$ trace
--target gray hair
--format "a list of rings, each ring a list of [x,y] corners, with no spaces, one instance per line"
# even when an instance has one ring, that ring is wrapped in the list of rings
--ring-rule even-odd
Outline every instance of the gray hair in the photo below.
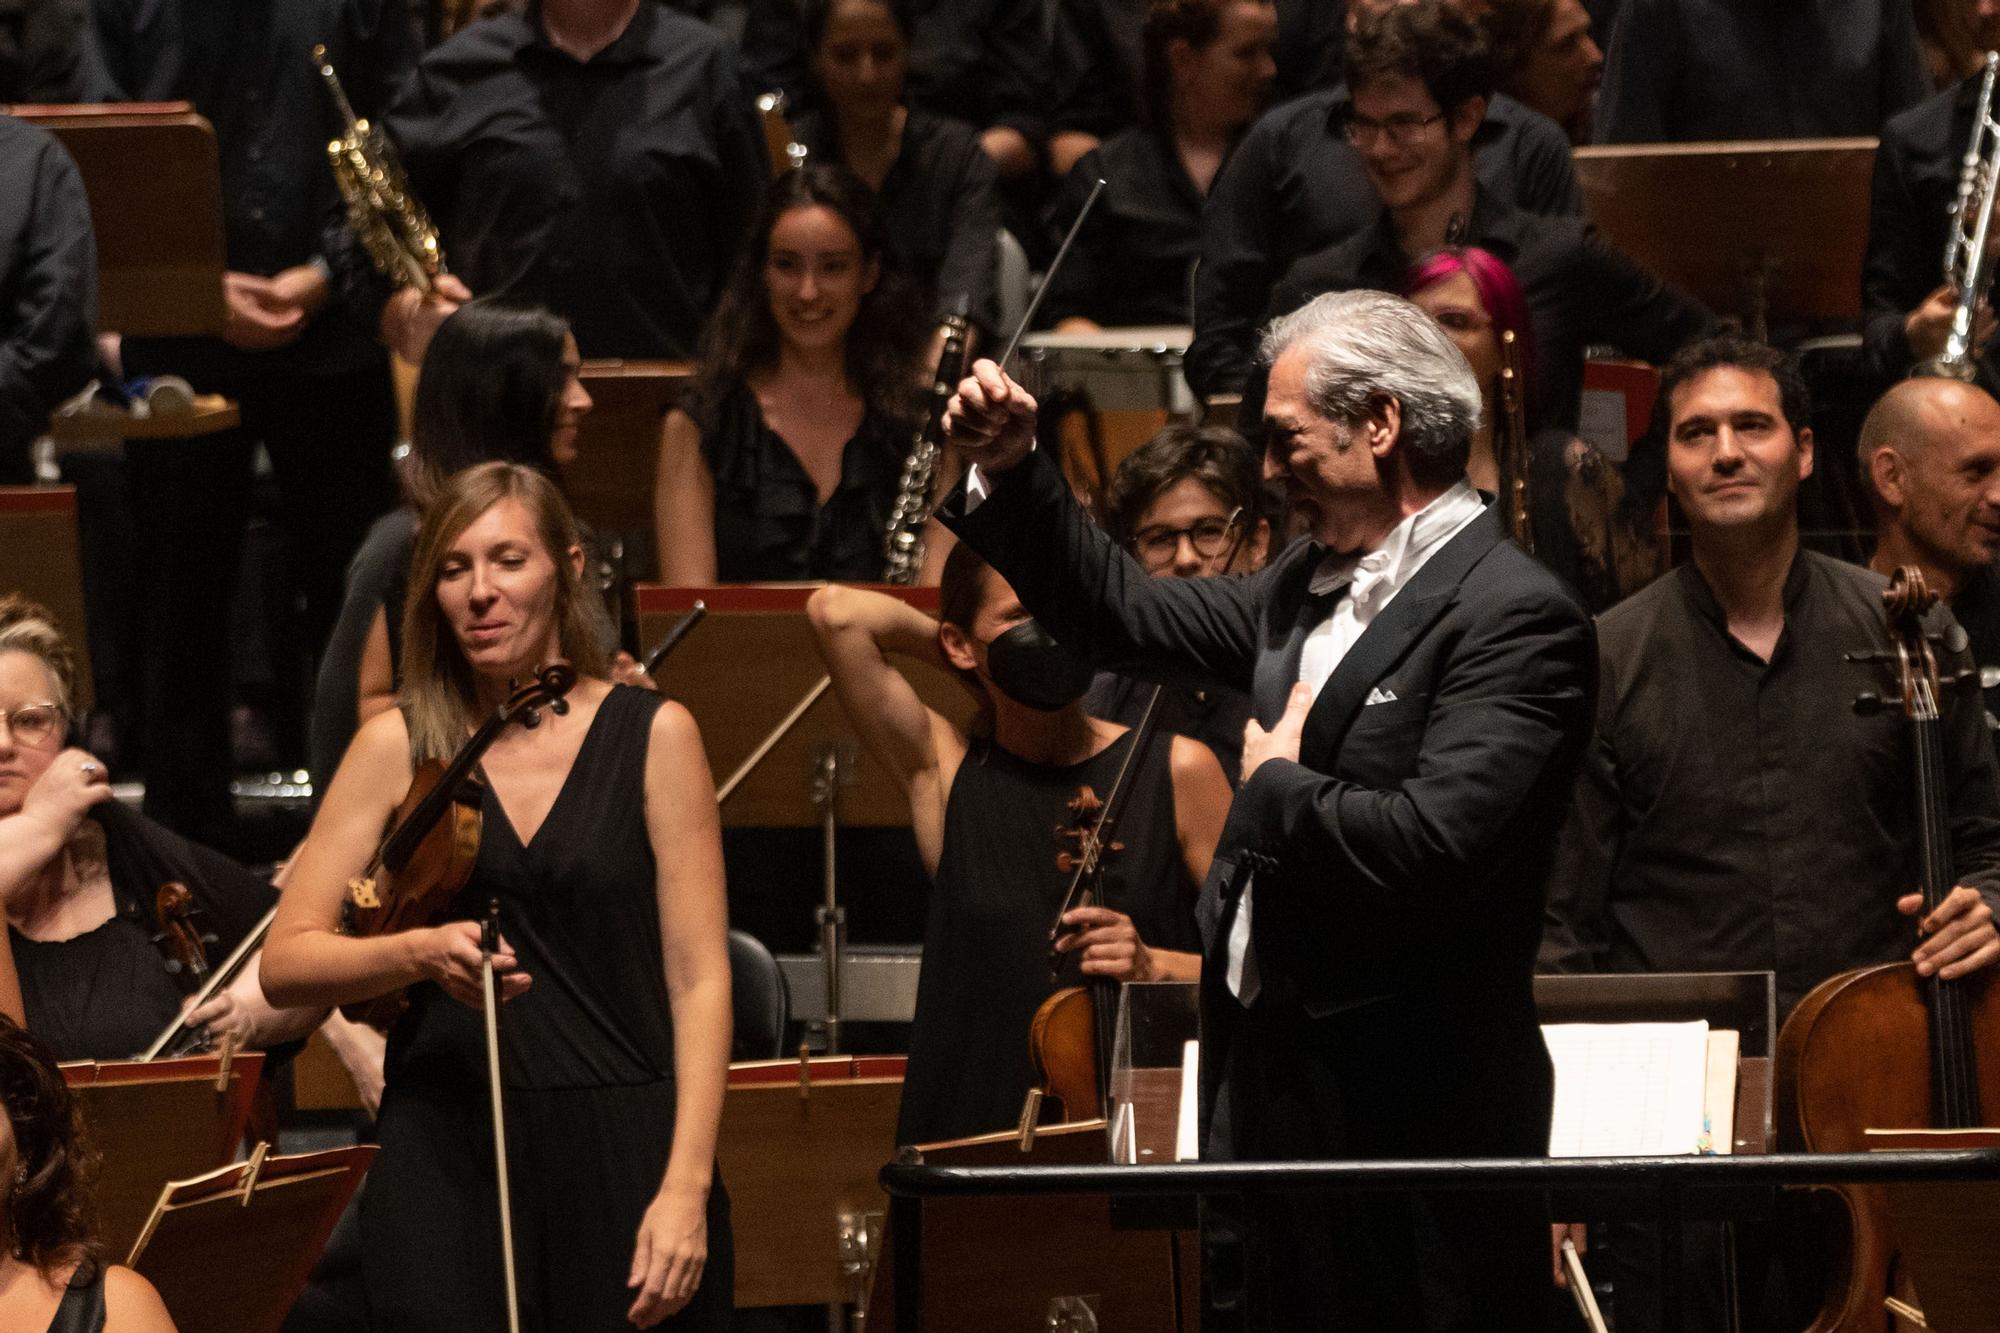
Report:
[[[1322,294],[1298,310],[1272,321],[1262,337],[1261,358],[1268,367],[1293,348],[1302,346],[1310,355],[1305,388],[1310,406],[1329,419],[1350,425],[1366,417],[1373,399],[1384,394],[1398,401],[1402,414],[1400,441],[1438,469],[1462,469],[1482,414],[1482,390],[1467,360],[1431,316],[1404,299],[1377,291],[1357,290]]]

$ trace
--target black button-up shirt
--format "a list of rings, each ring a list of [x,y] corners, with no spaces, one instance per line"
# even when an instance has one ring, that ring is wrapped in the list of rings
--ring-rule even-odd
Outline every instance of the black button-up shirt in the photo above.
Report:
[[[1204,396],[1241,391],[1252,369],[1258,325],[1281,275],[1299,258],[1355,235],[1375,220],[1380,207],[1359,155],[1335,126],[1348,100],[1343,87],[1301,97],[1266,114],[1248,131],[1213,184],[1203,214],[1201,261],[1194,288],[1195,336],[1184,366],[1191,387]],[[1495,95],[1474,145],[1479,183],[1502,200],[1538,215],[1581,215],[1583,205],[1565,132],[1551,120],[1503,95]]]
[[[1829,137],[1877,134],[1888,117],[1922,99],[1929,91],[1909,2],[1896,0],[1623,0],[1610,38],[1594,134],[1600,144]]]
[[[747,87],[726,42],[704,24],[647,2],[616,41],[583,64],[547,43],[535,9],[481,19],[426,56],[385,120],[417,192],[439,227],[450,266],[475,293],[546,305],[568,320],[585,357],[687,357],[695,353],[700,331],[738,246],[743,244],[769,174],[768,156]]]
[[[1894,909],[1896,898],[1920,886],[1910,725],[1892,711],[1864,718],[1851,707],[1860,692],[1896,693],[1887,667],[1844,661],[1844,653],[1889,649],[1878,574],[1801,551],[1783,586],[1786,624],[1768,665],[1730,636],[1720,605],[1690,562],[1598,619],[1602,682],[1596,730],[1552,872],[1541,964],[1546,970],[1623,972],[1765,970],[1776,972],[1781,1014],[1826,978],[1846,969],[1904,958],[1916,944],[1913,924]],[[2000,908],[2000,781],[1975,682],[1947,686],[1940,703],[1955,882],[1973,885]],[[1969,665],[1962,651],[1941,655],[1946,674]],[[1926,625],[1944,634],[1951,619],[1939,608]]]
[[[89,206],[77,168],[54,136],[9,116],[0,115],[0,484],[24,484],[32,480],[27,447],[46,429],[53,408],[88,381],[95,365],[96,258]]]
[[[189,101],[216,129],[228,268],[264,276],[335,253],[344,241],[337,191],[325,147],[345,129],[310,52],[323,43],[358,117],[378,116],[415,60],[416,37],[405,0],[298,0],[278,5],[264,0],[94,0],[95,35],[109,87],[97,90],[100,100]],[[370,311],[352,310],[337,301],[311,323],[297,345],[258,356],[328,374],[357,369],[381,358]]]
[[[1873,166],[1869,235],[1862,280],[1864,339],[1871,365],[1884,376],[1900,378],[1908,373],[1915,359],[1903,327],[1903,318],[1944,282],[1943,255],[1964,152],[1969,141],[1980,76],[1975,75],[1893,117],[1883,129]],[[2000,377],[1990,350],[1977,359],[1977,380],[1989,393],[2000,394]]]
[[[1118,134],[1080,159],[1061,187],[1048,213],[1053,240],[1059,241],[1079,213],[1097,179],[1107,183],[1061,269],[1052,274],[1042,310],[1042,320],[1050,325],[1072,316],[1086,317],[1106,326],[1183,325],[1191,321],[1190,279],[1200,252],[1202,196],[1187,173],[1171,136],[1150,129],[1136,128]]]
[[[1001,226],[997,168],[981,147],[977,132],[961,122],[912,108],[907,111],[900,152],[877,193],[895,261],[929,294],[940,318],[965,297],[972,320],[991,330],[997,319],[997,238]],[[793,139],[807,148],[811,162],[842,161],[837,122],[828,114],[810,111],[793,122]]]
[[[0,0],[0,103],[58,103],[79,101],[83,88],[82,55],[87,18],[83,0]]]
[[[1532,429],[1550,425],[1574,432],[1579,416],[1584,353],[1588,345],[1611,344],[1632,355],[1659,363],[1714,326],[1713,316],[1692,295],[1667,283],[1611,245],[1591,224],[1577,217],[1536,217],[1502,202],[1480,187],[1462,242],[1491,252],[1511,267],[1528,303],[1534,356],[1527,415]],[[1289,313],[1323,292],[1361,288],[1399,293],[1415,256],[1404,255],[1390,216],[1383,210],[1371,229],[1296,263],[1275,289],[1267,318]]]

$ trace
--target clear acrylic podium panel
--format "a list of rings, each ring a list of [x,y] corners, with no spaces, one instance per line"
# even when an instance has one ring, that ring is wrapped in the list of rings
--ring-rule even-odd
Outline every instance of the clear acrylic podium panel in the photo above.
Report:
[[[1120,988],[1112,1060],[1109,1126],[1113,1162],[1154,1164],[1174,1162],[1183,1104],[1182,1075],[1185,1047],[1199,1037],[1199,985],[1193,982],[1127,983]]]

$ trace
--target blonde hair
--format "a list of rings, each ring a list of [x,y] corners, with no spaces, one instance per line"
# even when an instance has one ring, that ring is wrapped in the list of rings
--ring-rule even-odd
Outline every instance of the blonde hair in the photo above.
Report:
[[[0,652],[17,651],[38,658],[49,672],[55,687],[55,702],[66,717],[73,718],[78,676],[77,658],[50,610],[19,594],[0,595]]]
[[[403,682],[398,699],[408,723],[413,760],[446,759],[461,747],[470,731],[482,720],[472,669],[437,603],[436,588],[444,562],[460,535],[498,502],[514,498],[528,510],[540,541],[555,568],[555,612],[560,652],[582,676],[603,677],[608,665],[591,626],[583,583],[568,555],[581,542],[575,520],[555,483],[536,469],[516,463],[488,462],[454,474],[442,484],[428,506],[414,542],[402,634]]]

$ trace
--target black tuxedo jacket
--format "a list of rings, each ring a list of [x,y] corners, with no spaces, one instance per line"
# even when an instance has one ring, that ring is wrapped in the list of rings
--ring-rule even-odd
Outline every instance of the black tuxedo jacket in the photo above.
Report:
[[[1588,616],[1559,580],[1509,541],[1491,508],[1439,548],[1373,621],[1321,690],[1305,724],[1299,762],[1268,761],[1236,793],[1199,909],[1212,961],[1221,958],[1219,927],[1229,900],[1255,874],[1254,944],[1266,1003],[1294,1004],[1318,1018],[1405,993],[1528,988],[1540,934],[1544,887],[1555,840],[1590,731],[1596,685],[1596,643]],[[1251,692],[1255,717],[1268,728],[1282,712],[1308,631],[1330,613],[1337,594],[1315,597],[1308,588],[1324,549],[1299,542],[1258,575],[1156,581],[1093,525],[1048,457],[1038,452],[995,482],[991,494],[968,513],[963,485],[942,505],[939,517],[1005,575],[1029,610],[1063,643],[1105,668],[1156,679],[1228,685]]]

